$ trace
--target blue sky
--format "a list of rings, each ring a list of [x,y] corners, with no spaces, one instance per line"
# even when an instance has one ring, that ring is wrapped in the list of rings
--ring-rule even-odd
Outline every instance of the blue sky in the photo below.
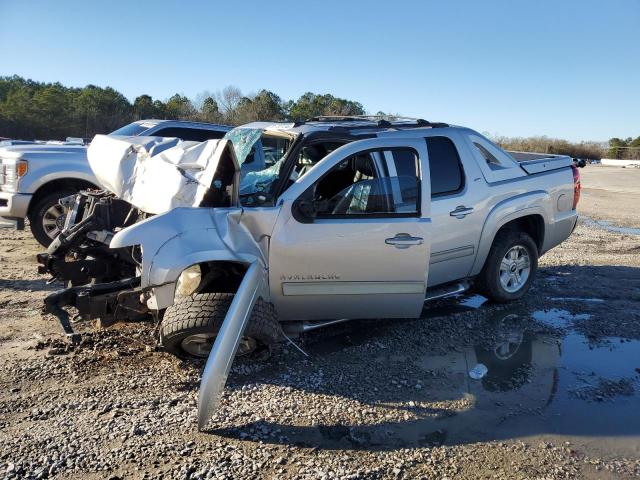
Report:
[[[286,99],[294,99],[305,92],[328,93],[359,101],[372,113],[380,110],[469,126],[481,131],[510,136],[546,135],[575,140],[596,140],[640,135],[640,0],[580,1],[403,1],[383,2],[346,0],[314,2],[290,1],[195,2],[158,0],[152,2],[24,1],[0,0],[0,75],[16,74],[42,81],[59,81],[72,87],[90,84],[114,87],[131,99],[144,92],[162,100],[177,92],[193,97],[204,90],[215,91],[234,84],[247,93],[266,87]]]

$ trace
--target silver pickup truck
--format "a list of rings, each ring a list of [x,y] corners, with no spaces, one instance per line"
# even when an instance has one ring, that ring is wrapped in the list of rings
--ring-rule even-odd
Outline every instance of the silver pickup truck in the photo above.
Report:
[[[83,189],[97,188],[98,183],[88,163],[86,155],[87,147],[77,142],[8,142],[0,145],[0,217],[15,221],[21,229],[25,218],[29,219],[32,233],[38,242],[46,247],[58,234],[64,224],[65,210],[57,200]],[[221,138],[231,128],[223,125],[169,120],[144,120],[131,123],[111,133],[115,135],[150,135],[168,137],[177,137],[186,140],[202,141]]]
[[[91,255],[100,243],[111,252],[123,252],[131,258],[130,269],[109,278],[106,282],[75,286],[48,296],[47,309],[58,316],[69,334],[70,328],[63,306],[74,306],[83,317],[110,320],[151,312],[160,324],[160,342],[170,351],[208,357],[201,385],[199,421],[201,428],[214,410],[235,353],[248,353],[275,342],[282,332],[305,331],[352,318],[419,318],[426,301],[476,289],[497,303],[515,300],[526,294],[535,275],[539,256],[564,241],[575,228],[580,187],[579,173],[570,157],[506,152],[478,133],[467,128],[420,120],[352,118],[318,118],[302,123],[252,123],[232,130],[221,140],[195,144],[171,144],[149,137],[96,137],[89,150],[89,160],[100,183],[110,191],[99,198],[77,195],[67,227],[42,261],[41,270],[67,281],[73,269],[91,268]],[[74,245],[75,260],[47,269],[53,257],[69,254],[65,245]],[[262,169],[245,170],[241,166],[253,162],[258,150],[271,161]],[[102,209],[111,210],[110,217],[130,220],[109,223],[99,219]]]

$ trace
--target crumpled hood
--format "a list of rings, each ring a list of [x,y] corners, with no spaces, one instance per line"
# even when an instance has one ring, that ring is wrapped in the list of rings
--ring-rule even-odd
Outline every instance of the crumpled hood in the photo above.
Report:
[[[87,152],[89,163],[98,180],[103,187],[144,212],[154,214],[164,213],[177,207],[230,206],[237,204],[239,169],[231,142],[224,140],[210,140],[203,142],[183,142],[176,138],[133,136],[96,135]]]

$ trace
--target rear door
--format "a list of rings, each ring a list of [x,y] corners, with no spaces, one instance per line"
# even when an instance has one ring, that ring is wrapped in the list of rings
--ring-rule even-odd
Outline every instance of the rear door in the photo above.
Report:
[[[471,159],[465,157],[467,153],[463,144],[455,135],[434,135],[426,137],[429,158],[431,189],[431,211],[433,226],[433,232],[430,259],[430,275],[428,286],[433,286],[461,279],[468,276],[473,265],[483,225],[484,219],[478,210],[483,204],[485,194],[484,183],[480,172]]]
[[[272,298],[283,320],[306,319],[418,317],[421,313],[425,295],[431,235],[429,173],[424,139],[387,139],[359,140],[339,148],[327,156],[282,195],[279,203],[282,209],[270,241],[269,258],[269,276]]]

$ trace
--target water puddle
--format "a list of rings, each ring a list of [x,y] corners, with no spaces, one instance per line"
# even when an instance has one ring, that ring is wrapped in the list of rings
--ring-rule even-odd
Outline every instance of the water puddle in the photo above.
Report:
[[[479,294],[475,294],[465,298],[458,303],[464,307],[472,308],[476,309],[481,307],[481,306],[488,301],[487,298]]]
[[[535,311],[530,315],[533,319],[547,326],[555,328],[568,328],[572,326],[574,321],[578,320],[587,320],[591,318],[591,315],[587,314],[573,314],[565,310],[554,308],[551,309]]]
[[[612,225],[610,222],[601,220],[596,220],[585,216],[581,216],[582,221],[588,226],[590,226],[604,229],[610,232],[627,234],[632,235],[640,235],[640,228],[628,227],[623,227]]]
[[[640,341],[609,337],[593,340],[571,330],[574,322],[589,319],[592,315],[571,313],[563,309],[554,308],[526,313],[497,312],[487,320],[486,329],[494,329],[493,342],[484,341],[473,346],[457,348],[445,355],[424,354],[417,357],[407,353],[384,350],[388,362],[411,362],[418,371],[407,368],[408,386],[419,385],[383,404],[389,409],[407,410],[405,421],[391,421],[380,424],[330,425],[290,433],[307,444],[327,448],[358,448],[381,449],[443,444],[454,444],[545,435],[560,435],[566,438],[587,437],[633,439],[637,446],[640,442]],[[531,325],[530,320],[565,330],[564,336],[541,334]],[[470,378],[469,372],[477,363],[487,366],[487,374],[477,380]],[[385,343],[383,331],[369,337],[369,341]],[[471,297],[465,308],[472,308],[485,302]]]
[[[576,314],[560,308],[525,310],[521,308],[487,308],[484,297],[475,295],[459,297],[424,310],[422,321],[438,322],[440,316],[476,312],[484,318],[480,326],[463,317],[410,341],[397,339],[411,335],[416,321],[390,320],[362,320],[331,327],[305,346],[318,366],[310,368],[340,368],[333,378],[345,379],[307,386],[314,372],[300,372],[305,381],[296,388],[309,388],[324,398],[344,398],[350,404],[346,422],[295,425],[288,422],[275,425],[286,443],[326,449],[355,449],[386,450],[444,444],[463,444],[484,441],[557,436],[564,440],[616,444],[616,451],[638,452],[640,443],[640,341],[614,337],[589,338],[574,330],[575,325],[592,318],[591,314]],[[470,378],[469,372],[479,363],[487,367],[486,373],[479,379]],[[589,303],[599,303],[599,299],[566,297]],[[550,333],[540,329],[540,324],[558,329]],[[406,322],[407,331],[396,328]]]
[[[572,297],[551,297],[550,300],[559,301],[573,301],[577,302],[596,303],[604,303],[605,299],[596,298],[592,298]]]

